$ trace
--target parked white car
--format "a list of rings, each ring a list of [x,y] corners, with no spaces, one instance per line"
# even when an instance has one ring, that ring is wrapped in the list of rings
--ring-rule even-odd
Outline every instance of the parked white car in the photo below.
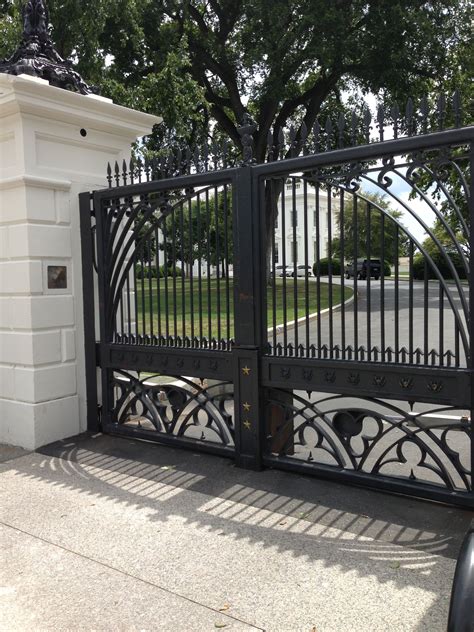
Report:
[[[306,277],[306,273],[308,277],[314,276],[313,275],[313,274],[311,266],[299,265],[298,265],[296,269],[296,276],[299,277]],[[289,276],[294,276],[294,268],[291,266],[289,266],[290,274]]]

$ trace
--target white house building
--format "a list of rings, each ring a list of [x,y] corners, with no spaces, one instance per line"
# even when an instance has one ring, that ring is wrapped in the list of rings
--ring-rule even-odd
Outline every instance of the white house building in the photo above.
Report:
[[[305,263],[305,241],[307,241],[307,250],[308,264],[312,267],[318,256],[318,243],[319,245],[319,257],[324,258],[328,256],[328,245],[330,240],[339,234],[339,225],[337,221],[339,214],[339,198],[332,199],[329,206],[327,192],[321,188],[318,192],[315,187],[307,185],[305,194],[305,187],[298,178],[288,179],[285,185],[284,197],[282,194],[278,207],[278,215],[275,228],[275,265],[283,265],[283,258],[287,266],[293,266],[296,258],[296,265],[301,265]],[[330,205],[331,217],[328,209]],[[317,211],[319,206],[319,218]],[[305,224],[305,212],[307,215]]]

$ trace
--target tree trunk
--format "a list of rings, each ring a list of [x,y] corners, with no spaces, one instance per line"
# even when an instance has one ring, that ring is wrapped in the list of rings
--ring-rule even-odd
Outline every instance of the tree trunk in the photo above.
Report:
[[[266,272],[267,284],[271,285],[271,274],[273,269],[272,254],[272,247],[276,221],[278,216],[278,201],[280,196],[284,190],[284,182],[279,180],[275,182],[268,181],[265,186],[265,225],[264,229],[266,254]],[[283,236],[284,240],[286,237],[284,234]]]

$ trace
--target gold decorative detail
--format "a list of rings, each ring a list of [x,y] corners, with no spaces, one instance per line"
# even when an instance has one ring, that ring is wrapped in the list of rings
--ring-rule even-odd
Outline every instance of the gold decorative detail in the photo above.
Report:
[[[243,423],[243,424],[246,429],[250,429],[251,427],[251,422],[249,420],[245,420]]]
[[[243,374],[249,377],[251,370],[248,366],[244,366],[242,369]]]
[[[250,403],[246,402],[244,402],[243,405],[243,409],[248,412],[249,410],[250,412],[251,407]]]

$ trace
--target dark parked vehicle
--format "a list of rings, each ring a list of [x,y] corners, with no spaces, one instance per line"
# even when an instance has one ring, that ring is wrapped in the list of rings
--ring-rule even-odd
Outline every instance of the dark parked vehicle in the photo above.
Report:
[[[368,271],[370,271],[370,277],[374,277],[376,281],[379,279],[382,273],[382,262],[378,259],[357,259],[357,262],[353,262],[346,265],[345,272],[346,279],[348,279],[357,275],[358,280],[362,280],[367,278]]]

